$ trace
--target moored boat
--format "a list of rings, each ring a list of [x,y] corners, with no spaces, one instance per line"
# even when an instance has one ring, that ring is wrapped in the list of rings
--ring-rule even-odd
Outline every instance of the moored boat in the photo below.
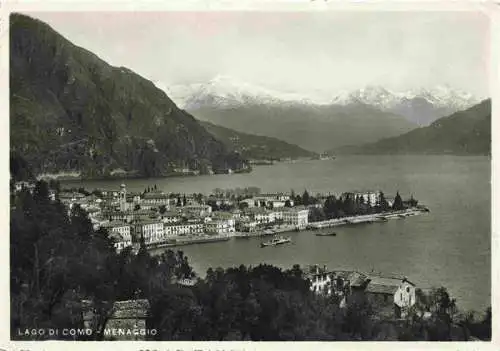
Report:
[[[269,241],[261,243],[261,247],[274,246],[292,242],[290,241],[292,240],[288,237],[278,236]]]
[[[317,233],[314,235],[319,236],[334,236],[338,235],[334,232],[329,232],[331,233]]]

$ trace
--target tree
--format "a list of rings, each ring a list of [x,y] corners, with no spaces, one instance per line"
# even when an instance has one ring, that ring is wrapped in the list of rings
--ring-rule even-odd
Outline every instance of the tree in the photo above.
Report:
[[[186,206],[187,202],[186,196],[184,193],[182,201],[182,206]]]
[[[166,213],[167,210],[165,205],[160,205],[159,208],[160,215],[161,213],[162,215]]]
[[[285,202],[284,206],[288,208],[291,208],[292,207],[291,202],[288,198]]]
[[[402,199],[398,191],[397,193],[394,200],[393,206],[393,210],[403,210],[404,208]]]
[[[328,196],[326,200],[325,201],[324,208],[325,216],[329,219],[333,218],[337,218],[339,215],[339,210],[337,206],[337,200],[335,196]]]
[[[55,179],[51,179],[49,182],[49,188],[53,190],[57,193],[59,193],[61,190],[61,185],[59,180]]]
[[[180,196],[178,196],[177,199],[176,205],[177,207],[181,207],[182,206],[182,202]]]
[[[34,191],[34,199],[36,202],[45,204],[48,200],[49,194],[49,190],[47,182],[41,180],[36,183]]]
[[[308,221],[311,222],[316,222],[321,221],[325,219],[325,215],[323,211],[321,209],[314,207],[310,209],[308,216]]]
[[[416,207],[418,205],[418,201],[414,199],[413,194],[412,194],[409,201],[409,205],[412,207]]]
[[[355,202],[352,194],[347,194],[344,199],[342,204],[342,208],[346,215],[347,214],[349,216],[355,215],[356,213]]]
[[[11,297],[12,327],[26,327],[32,325],[42,328],[56,328],[79,327],[78,322],[80,318],[78,307],[83,299],[92,299],[98,306],[103,301],[113,301],[115,297],[112,283],[115,258],[114,248],[104,231],[94,232],[86,213],[77,205],[73,206],[70,217],[68,217],[66,208],[60,203],[45,201],[45,185],[41,184],[33,196],[28,192],[21,194],[23,197],[11,216]],[[20,339],[14,333],[13,338]]]
[[[308,192],[306,191],[308,190],[305,190],[302,196],[302,204],[305,206],[307,206],[311,204],[310,200],[310,196]]]
[[[298,206],[303,205],[303,201],[301,196],[297,194],[293,200],[294,200],[294,205]]]
[[[387,201],[383,192],[380,192],[379,198],[378,209],[381,212],[385,212],[389,210],[389,205]]]
[[[138,204],[135,204],[134,209],[134,211],[139,211],[141,208],[142,207]]]

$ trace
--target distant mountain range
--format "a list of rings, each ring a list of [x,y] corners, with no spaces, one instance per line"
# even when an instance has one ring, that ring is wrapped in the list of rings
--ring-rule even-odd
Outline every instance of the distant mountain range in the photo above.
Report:
[[[276,138],[305,149],[319,153],[332,148],[345,145],[375,141],[388,136],[395,136],[413,129],[416,125],[399,116],[389,112],[384,112],[368,105],[359,104],[346,106],[330,105],[320,105],[296,103],[280,104],[265,104],[249,103],[244,105],[230,107],[210,106],[201,107],[190,111],[197,119],[235,130],[235,131]]]
[[[245,159],[256,160],[268,160],[293,159],[308,157],[318,156],[317,154],[303,149],[295,145],[274,138],[243,133],[239,132],[207,122],[200,122],[202,126],[216,138],[224,143],[228,148],[241,154]]]
[[[400,115],[413,122],[421,126],[428,125],[438,118],[445,116],[457,111],[463,110],[478,103],[480,100],[468,93],[458,90],[454,90],[447,86],[438,86],[428,90],[424,89],[405,91],[407,92],[392,92],[382,87],[374,86],[368,86],[368,87],[347,93],[343,93],[335,97],[333,101],[334,104],[347,105],[361,103],[376,107],[383,111],[391,112]]]
[[[467,155],[491,155],[491,100],[488,99],[470,108],[436,120],[429,126],[418,128],[402,135],[359,146],[355,145],[336,149],[331,151],[332,153],[369,154],[444,154]]]
[[[317,92],[306,95],[296,93],[282,92],[254,85],[225,76],[218,76],[209,82],[165,87],[158,83],[156,85],[166,90],[179,105],[200,120],[206,121],[241,132],[277,138],[315,152],[320,152],[347,145],[359,145],[402,134],[420,126],[427,125],[436,119],[467,108],[477,103],[478,99],[467,93],[444,86],[431,89],[396,93],[380,87],[372,86],[353,91],[328,94]]]
[[[428,125],[436,119],[467,108],[479,102],[481,100],[471,94],[445,85],[434,87],[430,89],[421,89],[398,92],[391,91],[380,86],[369,86],[352,91],[330,92],[312,92],[308,94],[303,94],[277,91],[238,80],[228,76],[218,76],[205,83],[198,83],[165,87],[158,83],[159,87],[165,89],[177,104],[188,111],[195,111],[206,108],[216,108],[225,109],[251,105],[319,105],[323,106],[332,105],[349,106],[361,104],[366,105],[388,112],[403,116],[409,121],[418,125]]]
[[[240,169],[245,167],[244,160],[207,132],[189,113],[178,108],[172,100],[152,83],[126,68],[111,66],[92,53],[71,43],[43,22],[20,14],[11,14],[10,22],[10,147],[17,164],[29,164],[35,174],[67,172],[79,173],[85,177],[99,177],[120,174],[143,176],[158,176],[170,174],[177,168],[189,168],[203,173],[213,169]]]

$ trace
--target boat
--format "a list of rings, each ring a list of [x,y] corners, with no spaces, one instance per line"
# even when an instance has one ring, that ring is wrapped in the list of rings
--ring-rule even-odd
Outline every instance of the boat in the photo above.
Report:
[[[402,214],[398,215],[399,218],[405,218],[406,216]]]
[[[334,236],[338,235],[334,232],[330,232],[332,233],[317,233],[314,235],[319,236]]]
[[[270,229],[267,229],[263,231],[261,235],[264,236],[275,235],[276,233],[276,232]]]
[[[269,241],[261,243],[261,247],[274,246],[292,242],[290,241],[292,240],[288,237],[278,236]]]

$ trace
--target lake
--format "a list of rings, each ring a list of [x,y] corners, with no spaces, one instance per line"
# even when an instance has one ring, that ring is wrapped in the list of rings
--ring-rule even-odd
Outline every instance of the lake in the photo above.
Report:
[[[228,267],[242,264],[255,265],[263,262],[287,268],[298,262],[301,266],[312,264],[326,265],[331,269],[353,269],[403,274],[420,287],[445,286],[463,309],[482,310],[491,304],[491,196],[490,173],[491,161],[489,157],[425,156],[343,156],[329,161],[299,161],[295,163],[279,163],[272,166],[256,167],[252,173],[242,174],[152,179],[132,179],[126,181],[127,189],[141,191],[153,183],[166,192],[191,193],[195,192],[208,193],[217,188],[229,188],[257,186],[264,192],[287,191],[294,190],[301,193],[306,189],[311,193],[330,191],[336,193],[351,190],[380,189],[387,195],[395,195],[398,190],[404,199],[413,194],[416,199],[430,208],[430,213],[399,220],[351,227],[337,227],[337,237],[319,237],[309,232],[291,233],[293,244],[278,247],[260,248],[261,238],[235,239],[225,242],[178,247],[186,253],[196,271],[203,276],[208,267]],[[83,186],[89,189],[99,188],[118,189],[123,180],[108,181],[92,181],[64,182],[66,186]]]

